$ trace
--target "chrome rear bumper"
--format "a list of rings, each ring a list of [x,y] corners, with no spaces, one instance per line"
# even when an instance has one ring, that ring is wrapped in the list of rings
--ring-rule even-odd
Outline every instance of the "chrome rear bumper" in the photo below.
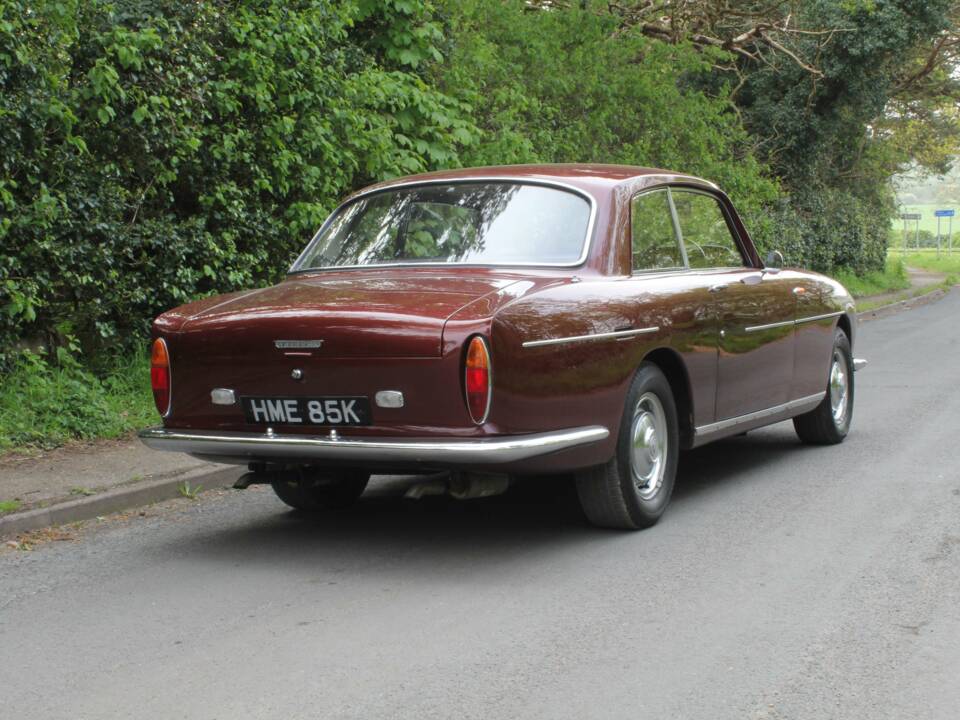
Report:
[[[859,358],[853,358],[853,367],[854,371],[858,371],[866,367],[868,363],[867,359]]]
[[[601,426],[588,426],[543,433],[475,439],[410,439],[348,438],[340,437],[181,430],[158,427],[146,429],[139,433],[140,440],[150,448],[211,457],[223,462],[245,463],[253,460],[332,461],[350,463],[394,463],[400,465],[473,466],[511,463],[607,439],[610,430]]]

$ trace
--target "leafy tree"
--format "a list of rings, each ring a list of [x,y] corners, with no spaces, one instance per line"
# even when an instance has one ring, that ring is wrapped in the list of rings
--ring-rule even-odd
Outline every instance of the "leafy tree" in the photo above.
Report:
[[[781,247],[792,262],[821,269],[881,267],[893,205],[890,177],[911,162],[922,172],[943,172],[958,152],[957,98],[960,56],[957,0],[475,0],[208,0],[0,0],[0,360],[26,338],[91,349],[139,343],[157,311],[199,295],[275,280],[338,200],[361,185],[397,175],[460,165],[581,161],[663,166],[706,176],[731,192],[761,248]]]
[[[724,187],[747,214],[759,214],[763,205],[778,197],[777,186],[754,156],[749,138],[728,101],[706,94],[698,85],[698,79],[713,73],[714,52],[700,53],[690,43],[664,44],[639,35],[617,35],[617,22],[611,15],[573,7],[563,11],[530,12],[522,3],[505,4],[494,0],[464,0],[449,11],[453,42],[448,63],[438,69],[441,87],[447,94],[457,94],[475,109],[473,117],[482,134],[463,154],[466,165],[530,162],[604,162],[673,168],[710,178]]]
[[[624,0],[596,8],[617,18],[619,36],[641,35],[668,44],[688,42],[703,52],[725,53],[704,89],[719,97],[730,97],[755,144],[756,155],[779,180],[788,198],[762,218],[766,236],[776,236],[793,261],[824,270],[844,266],[859,271],[883,268],[889,222],[894,209],[891,178],[913,161],[941,173],[957,150],[958,132],[955,102],[960,86],[959,6],[952,0],[745,0],[671,0],[661,3]]]

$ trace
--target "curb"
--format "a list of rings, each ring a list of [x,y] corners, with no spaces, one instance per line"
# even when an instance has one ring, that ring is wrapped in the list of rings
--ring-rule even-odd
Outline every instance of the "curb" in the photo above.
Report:
[[[861,312],[857,313],[857,320],[863,322],[878,319],[892,315],[902,311],[933,303],[945,297],[948,293],[948,289],[938,289],[925,294],[899,301]]]
[[[38,529],[92,519],[100,516],[179,497],[181,483],[190,482],[207,490],[231,485],[245,469],[239,466],[212,470],[204,468],[159,479],[118,487],[90,496],[0,517],[0,537]]]

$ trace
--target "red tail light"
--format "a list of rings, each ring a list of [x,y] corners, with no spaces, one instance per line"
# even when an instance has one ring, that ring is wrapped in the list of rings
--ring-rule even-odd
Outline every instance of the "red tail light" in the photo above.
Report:
[[[491,389],[490,357],[486,343],[480,336],[475,336],[470,340],[467,350],[465,362],[465,384],[467,405],[472,419],[477,424],[482,424],[486,419],[490,409]]]
[[[170,410],[171,390],[169,353],[165,341],[161,337],[153,342],[151,357],[151,384],[156,406],[161,416],[166,416]]]

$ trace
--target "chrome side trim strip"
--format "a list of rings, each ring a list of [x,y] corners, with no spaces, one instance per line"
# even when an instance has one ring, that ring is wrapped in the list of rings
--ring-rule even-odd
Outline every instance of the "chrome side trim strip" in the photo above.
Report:
[[[732,418],[725,419],[708,425],[696,427],[694,432],[696,436],[710,435],[734,427],[795,410],[804,409],[809,406],[815,406],[821,402],[826,394],[825,390],[816,394],[793,400],[779,405]]]
[[[749,326],[745,328],[745,332],[755,332],[782,327],[797,325],[804,323],[817,321],[840,316],[844,313],[840,310],[835,312],[791,320],[755,326]]]
[[[140,440],[149,448],[234,459],[241,463],[256,458],[270,459],[285,458],[304,460],[338,460],[343,461],[451,465],[497,464],[517,461],[600,441],[609,437],[609,430],[602,426],[588,426],[548,432],[524,435],[455,439],[348,438],[340,435],[334,440],[330,435],[316,436],[282,434],[178,430],[161,427],[148,428],[139,433]]]
[[[755,326],[750,326],[745,328],[745,332],[749,333],[762,331],[781,327],[792,326],[796,324],[796,320],[790,320],[788,321],[784,321]]]
[[[808,322],[812,322],[840,316],[844,313],[841,311],[837,311],[835,312],[827,313],[819,315],[802,318],[795,320],[796,324],[800,324]]]
[[[591,334],[585,335],[543,339],[523,342],[522,347],[527,348],[577,342],[593,341],[611,339],[619,339],[657,332],[661,329],[658,326],[643,328]]]
[[[555,179],[518,176],[477,176],[454,178],[432,178],[379,184],[348,196],[327,218],[288,270],[287,275],[312,272],[360,269],[385,269],[409,267],[451,267],[464,266],[487,267],[578,267],[584,264],[589,256],[597,217],[598,203],[595,195],[581,188]],[[461,184],[494,183],[528,185],[554,188],[572,193],[586,200],[591,208],[580,257],[575,261],[564,263],[538,263],[534,262],[488,263],[413,262],[397,263],[381,263],[303,268],[298,266],[337,215],[349,204],[375,194],[419,186]]]

